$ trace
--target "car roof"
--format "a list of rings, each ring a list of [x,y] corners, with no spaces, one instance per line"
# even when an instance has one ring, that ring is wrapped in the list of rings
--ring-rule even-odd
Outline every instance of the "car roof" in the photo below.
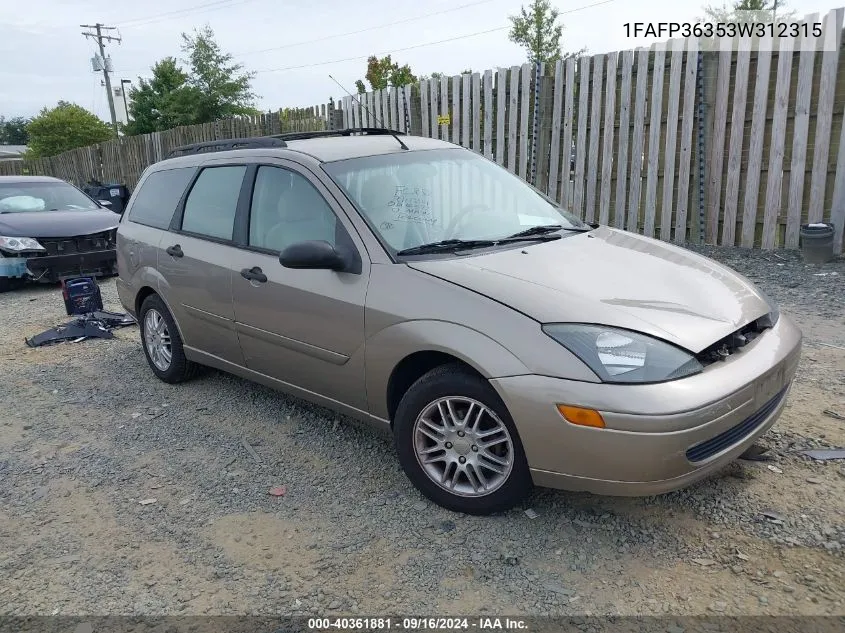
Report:
[[[0,184],[5,183],[14,183],[41,182],[59,182],[67,184],[64,180],[57,178],[46,176],[40,176],[15,175],[11,176],[0,176]]]
[[[320,162],[331,162],[369,156],[404,153],[408,151],[422,151],[436,149],[460,149],[457,145],[436,139],[402,134],[395,138],[387,133],[377,135],[346,136],[331,136],[303,139],[285,140],[285,147],[271,147],[251,148],[195,153],[163,160],[155,164],[157,168],[200,165],[211,159],[219,160],[234,159],[245,156],[276,157],[284,157],[293,152],[309,156]],[[403,149],[396,138],[401,140],[408,149]]]

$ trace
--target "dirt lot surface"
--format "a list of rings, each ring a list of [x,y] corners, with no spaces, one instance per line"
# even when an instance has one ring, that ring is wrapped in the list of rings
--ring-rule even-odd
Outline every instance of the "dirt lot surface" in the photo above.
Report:
[[[808,267],[797,254],[697,248],[729,264],[760,284],[803,327],[806,348],[784,417],[760,443],[770,448],[773,462],[735,462],[719,476],[684,491],[653,498],[623,499],[538,490],[524,507],[494,518],[469,517],[442,510],[420,497],[400,470],[389,438],[325,411],[233,377],[210,371],[190,383],[172,387],[156,380],[145,362],[136,326],[118,331],[115,338],[30,350],[23,340],[66,319],[57,287],[30,288],[0,296],[0,411],[0,613],[8,615],[53,614],[479,614],[845,614],[845,461],[814,462],[799,450],[845,446],[845,388],[845,261]],[[111,280],[102,284],[107,309],[121,310]],[[275,486],[285,486],[284,497],[267,494]],[[522,511],[529,507],[539,515],[532,520]]]

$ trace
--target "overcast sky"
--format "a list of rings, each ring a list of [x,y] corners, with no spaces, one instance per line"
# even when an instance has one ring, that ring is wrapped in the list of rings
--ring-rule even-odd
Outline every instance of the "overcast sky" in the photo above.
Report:
[[[100,22],[117,27],[123,43],[108,46],[115,70],[113,82],[148,75],[151,64],[168,55],[180,57],[180,33],[209,23],[224,51],[233,53],[246,68],[258,72],[253,83],[261,109],[314,105],[343,96],[343,92],[329,77],[329,72],[348,89],[365,73],[367,55],[393,53],[394,60],[409,64],[417,75],[437,71],[455,75],[467,67],[477,71],[524,62],[524,51],[508,41],[508,16],[519,11],[521,0],[295,0],[123,0],[31,0],[25,2],[0,1],[0,114],[7,116],[30,116],[61,99],[78,103],[108,120],[108,108],[100,73],[92,73],[90,60],[96,44],[82,36],[79,25]],[[701,15],[703,2],[692,0],[604,0],[554,0],[564,24],[564,49],[573,50],[586,46],[591,54],[626,49],[654,41],[627,39],[623,25],[627,22],[690,21]],[[792,0],[787,4],[800,15],[822,12],[845,5],[845,0]]]

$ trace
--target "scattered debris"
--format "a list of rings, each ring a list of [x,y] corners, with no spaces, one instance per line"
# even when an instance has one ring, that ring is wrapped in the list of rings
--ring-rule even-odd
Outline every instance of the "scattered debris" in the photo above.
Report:
[[[771,471],[778,474],[782,474],[783,470],[777,467],[772,465],[768,465],[767,468]]]
[[[696,558],[691,561],[701,566],[711,566],[716,564],[716,561],[711,559]]]
[[[824,409],[822,413],[832,418],[839,420],[845,421],[845,416],[834,411],[828,409]]]
[[[816,344],[836,349],[845,350],[845,347],[837,345],[822,342],[818,341],[814,341]]]
[[[815,477],[810,477],[805,480],[809,483],[818,485],[823,483],[823,480],[819,478]]]
[[[525,510],[525,515],[530,519],[535,519],[539,516],[537,512],[530,508]]]
[[[821,461],[845,459],[845,449],[816,449],[812,450],[802,451],[802,453],[816,460]]]
[[[286,486],[278,486],[269,489],[268,494],[275,497],[281,497],[285,496],[286,492]]]
[[[782,515],[772,510],[766,510],[761,513],[765,518],[776,524],[782,525],[786,519]]]
[[[140,506],[141,505],[147,505],[154,504],[158,501],[157,500],[156,498],[150,498],[139,501]]]
[[[243,446],[250,454],[257,463],[261,464],[262,460],[255,450],[249,443],[246,439],[242,439],[241,442]]]
[[[749,561],[750,557],[742,552],[741,550],[737,549],[736,550],[736,557],[741,560],[745,561]]]
[[[81,316],[71,321],[57,326],[25,340],[26,345],[30,347],[37,347],[69,341],[76,342],[90,338],[100,338],[109,339],[113,338],[112,330],[118,328],[136,324],[135,320],[129,315],[104,311],[96,311]]]
[[[769,448],[757,444],[752,444],[748,449],[739,456],[739,460],[750,461],[768,461],[772,460],[772,456],[768,454]]]

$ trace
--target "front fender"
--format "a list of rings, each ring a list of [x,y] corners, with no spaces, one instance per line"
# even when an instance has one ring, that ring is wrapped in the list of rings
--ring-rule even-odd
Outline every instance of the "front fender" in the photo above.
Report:
[[[488,379],[511,376],[530,374],[528,368],[510,351],[489,336],[466,326],[447,321],[425,320],[414,320],[396,324],[379,331],[366,340],[365,355],[368,402],[371,414],[388,419],[387,392],[388,381],[395,367],[405,358],[414,353],[430,351],[446,353],[462,360]]]

